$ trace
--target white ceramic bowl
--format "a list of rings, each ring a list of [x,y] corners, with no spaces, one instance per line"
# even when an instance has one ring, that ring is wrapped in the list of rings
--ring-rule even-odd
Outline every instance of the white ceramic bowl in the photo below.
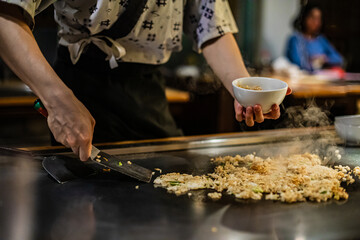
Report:
[[[247,107],[251,106],[252,107],[258,104],[262,106],[263,113],[267,113],[271,111],[271,106],[274,104],[280,105],[285,97],[287,92],[288,84],[280,80],[276,79],[261,77],[247,77],[237,79],[232,82],[234,95],[237,100],[242,106]],[[255,86],[259,86],[264,90],[251,90],[242,88],[237,85],[245,86],[247,85],[251,87]]]
[[[335,119],[335,128],[339,136],[345,140],[349,142],[358,143],[356,144],[360,143],[360,115],[353,115],[349,116],[345,116],[337,117]]]

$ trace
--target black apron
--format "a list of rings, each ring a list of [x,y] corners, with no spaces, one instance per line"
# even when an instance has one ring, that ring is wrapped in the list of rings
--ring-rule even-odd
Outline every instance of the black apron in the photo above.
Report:
[[[178,136],[182,136],[182,131],[178,129],[169,111],[167,100],[165,94],[165,81],[161,74],[157,65],[119,62],[118,67],[114,69],[110,69],[108,62],[104,60],[106,56],[99,48],[91,43],[84,52],[77,63],[73,65],[70,58],[68,48],[59,45],[57,58],[54,65],[54,69],[59,76],[68,87],[73,91],[75,95],[88,109],[96,121],[93,142],[111,142],[116,141],[158,138]],[[109,30],[103,31],[99,34],[108,36],[114,39],[126,36],[133,28],[141,14],[146,1],[139,5],[141,1],[128,1],[130,2],[126,10],[119,18]],[[56,143],[53,137],[51,142]]]

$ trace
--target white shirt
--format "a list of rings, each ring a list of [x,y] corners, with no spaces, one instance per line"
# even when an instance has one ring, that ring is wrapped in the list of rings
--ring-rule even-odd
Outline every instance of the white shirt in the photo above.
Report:
[[[227,0],[187,0],[186,4],[184,0],[148,0],[143,12],[135,26],[127,36],[117,39],[111,39],[105,36],[101,36],[101,30],[109,29],[112,25],[125,10],[128,2],[133,0],[30,0],[0,0],[20,6],[24,11],[24,16],[31,28],[34,24],[34,16],[49,5],[54,4],[55,12],[55,20],[60,26],[58,34],[60,38],[60,44],[69,47],[71,61],[75,64],[81,56],[82,51],[87,44],[93,43],[105,52],[112,68],[117,66],[117,61],[157,64],[165,63],[170,57],[172,51],[178,51],[182,49],[181,41],[183,32],[189,35],[193,41],[194,51],[201,52],[201,47],[204,42],[222,35],[228,32],[237,32],[237,28]],[[104,38],[111,42],[111,47],[104,42]],[[94,35],[100,33],[100,37]]]

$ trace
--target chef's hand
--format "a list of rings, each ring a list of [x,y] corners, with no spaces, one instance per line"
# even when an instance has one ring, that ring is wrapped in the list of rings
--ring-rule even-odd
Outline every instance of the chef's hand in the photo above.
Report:
[[[48,114],[48,125],[56,140],[67,147],[71,148],[74,153],[79,156],[81,161],[87,161],[90,156],[91,152],[92,141],[95,123],[94,119],[84,105],[71,93],[67,98],[59,102],[55,105],[51,107],[47,106]]]
[[[253,107],[248,107],[246,108],[241,106],[237,101],[238,100],[234,100],[234,107],[236,116],[236,120],[240,122],[244,120],[245,120],[246,125],[250,127],[254,126],[254,122],[261,123],[266,119],[278,119],[280,116],[280,110],[279,106],[275,104],[271,107],[271,111],[269,113],[263,114],[262,109],[260,105],[256,105]],[[288,88],[286,95],[290,95],[292,91],[291,88]]]
[[[24,81],[41,100],[48,112],[48,124],[57,141],[71,148],[83,161],[87,160],[90,155],[92,138],[95,121],[87,110],[76,98],[71,91],[61,80],[49,64],[43,55],[24,17],[23,10],[14,4],[7,3],[0,0],[0,57],[12,70],[18,77]]]

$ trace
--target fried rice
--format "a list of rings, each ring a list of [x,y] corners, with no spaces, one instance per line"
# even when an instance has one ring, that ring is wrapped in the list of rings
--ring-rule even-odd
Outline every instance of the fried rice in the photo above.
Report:
[[[170,173],[159,176],[154,181],[155,187],[162,187],[177,195],[181,195],[187,193],[192,190],[205,189],[215,190],[215,192],[209,193],[208,197],[216,200],[221,198],[223,194],[234,195],[237,199],[272,200],[293,203],[293,202],[312,201],[320,202],[332,199],[347,199],[349,195],[341,185],[342,181],[350,184],[355,181],[351,174],[359,176],[360,172],[360,167],[356,167],[353,172],[350,167],[341,165],[332,167],[322,165],[322,160],[318,155],[306,153],[284,157],[262,158],[252,154],[244,156],[237,155],[233,157],[231,156],[219,157],[210,160],[215,164],[214,172],[205,175],[197,176],[186,174],[174,173]]]

